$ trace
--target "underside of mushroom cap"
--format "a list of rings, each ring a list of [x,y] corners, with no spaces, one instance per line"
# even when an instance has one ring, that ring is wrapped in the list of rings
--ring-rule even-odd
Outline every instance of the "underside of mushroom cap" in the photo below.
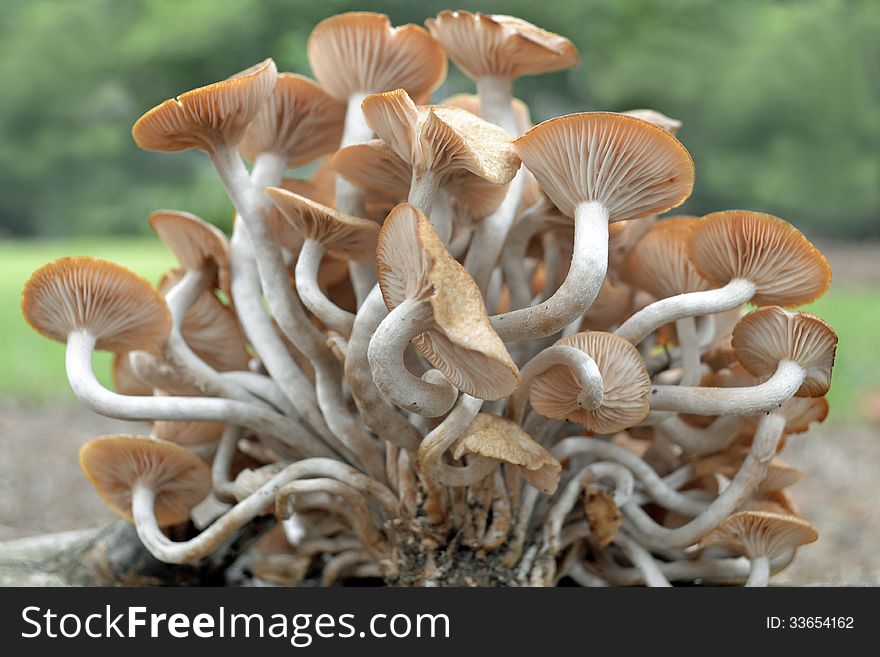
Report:
[[[444,374],[451,383],[460,390],[480,399],[495,400],[510,395],[519,383],[519,372],[502,341],[492,327],[480,291],[467,271],[449,253],[424,215],[412,206],[401,204],[390,213],[380,232],[377,250],[377,273],[380,286],[387,308],[392,309],[407,299],[422,299],[431,305],[434,326],[411,341],[430,363]]]
[[[691,229],[698,221],[697,217],[681,216],[663,219],[653,224],[629,252],[626,262],[626,278],[633,284],[660,299],[688,292],[694,292],[709,289],[710,285],[699,273],[687,257],[686,241]]]
[[[165,301],[145,279],[125,268],[109,261],[88,257],[67,257],[50,262],[34,271],[25,284],[22,294],[22,312],[27,322],[40,333],[57,341],[66,342],[70,332],[84,329],[96,337],[96,348],[118,352],[136,350],[158,352],[164,347],[171,328],[171,316]]]
[[[217,273],[217,285],[228,292],[229,288],[229,261],[228,242],[225,234],[213,225],[193,214],[187,212],[171,210],[160,210],[152,213],[148,220],[149,225],[162,241],[174,254],[181,266],[188,270],[200,270],[208,266],[215,266]]]
[[[739,361],[748,371],[760,377],[769,377],[777,368],[780,361],[794,361],[806,371],[806,378],[796,394],[802,397],[821,397],[829,391],[838,338],[833,329],[819,317],[803,312],[792,312],[776,306],[768,306],[754,311],[743,317],[732,332],[732,344]]]
[[[559,35],[544,30],[524,20],[509,16],[446,10],[439,13],[436,18],[427,20],[426,25],[433,36],[441,43],[456,66],[472,79],[488,76],[494,76],[513,79],[524,76],[552,72],[577,66],[579,54],[571,41]]]
[[[732,515],[714,530],[702,539],[700,545],[705,548],[715,546],[722,547],[753,559],[763,555],[772,559],[783,556],[793,549],[805,544],[815,542],[818,538],[818,532],[809,522],[795,516],[775,513],[755,511],[742,511]]]
[[[599,202],[608,209],[610,221],[627,220],[664,212],[683,203],[691,193],[694,181],[693,161],[685,147],[666,131],[643,120],[624,115],[604,112],[592,112],[569,115],[548,120],[534,127],[514,142],[514,149],[534,175],[549,198],[566,216],[573,216],[576,205],[586,202]]]
[[[280,211],[305,238],[315,240],[338,256],[359,260],[372,258],[375,251],[379,228],[375,222],[346,214],[281,188],[269,187],[266,192]]]
[[[274,89],[248,126],[238,146],[243,155],[253,161],[260,153],[269,152],[285,157],[289,167],[301,166],[322,155],[335,151],[341,142],[345,119],[346,105],[328,94],[315,82],[306,77],[290,73],[280,73],[278,77]]]
[[[112,511],[132,522],[131,496],[134,485],[141,483],[154,490],[156,519],[161,528],[187,522],[192,508],[207,496],[211,488],[210,467],[192,452],[171,442],[141,436],[111,435],[94,439],[86,443],[80,450],[80,466]]]
[[[387,15],[367,12],[348,12],[325,19],[314,28],[308,40],[308,57],[313,73],[327,91],[338,100],[347,101],[354,93],[370,94],[402,88],[415,98],[425,98],[444,80],[446,73],[446,55],[439,43],[421,27],[411,24],[392,28]]]
[[[555,365],[536,377],[530,388],[530,402],[537,412],[548,417],[580,423],[593,433],[613,433],[632,426],[644,419],[649,410],[647,398],[651,383],[643,361],[636,348],[627,341],[607,332],[582,332],[560,339],[556,344],[574,347],[585,353],[595,361],[603,380],[603,396],[601,405],[595,409],[583,408],[579,402],[581,386],[571,369],[563,365]]]
[[[695,267],[712,285],[721,286],[738,277],[755,283],[757,290],[751,302],[757,305],[776,305],[792,307],[810,303],[825,293],[831,281],[831,270],[824,256],[802,233],[789,223],[775,216],[752,211],[730,210],[707,215],[696,224],[690,234],[687,245],[688,254]]]
[[[212,153],[219,144],[237,145],[248,125],[274,89],[277,73],[273,59],[266,60],[226,80],[188,91],[175,98],[167,100],[140,117],[132,129],[133,138],[141,149],[157,151],[177,151],[196,148]]]

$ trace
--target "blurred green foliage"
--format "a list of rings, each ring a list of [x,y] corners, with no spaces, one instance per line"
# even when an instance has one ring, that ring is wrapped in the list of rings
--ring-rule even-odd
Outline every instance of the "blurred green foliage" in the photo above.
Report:
[[[531,105],[534,120],[579,110],[651,107],[685,122],[679,136],[692,152],[698,169],[695,193],[684,209],[695,214],[740,206],[781,215],[813,234],[853,237],[880,236],[880,4],[875,0],[662,0],[566,0],[543,4],[528,0],[464,3],[464,8],[517,15],[571,38],[583,53],[578,69],[517,82],[514,90]],[[313,24],[328,15],[357,8],[387,12],[395,23],[420,22],[446,6],[443,2],[376,0],[370,2],[278,0],[243,2],[228,0],[0,0],[0,234],[53,236],[145,232],[147,214],[158,207],[186,208],[222,225],[229,220],[230,209],[205,157],[198,153],[170,155],[139,152],[130,138],[130,127],[140,114],[169,96],[227,76],[267,56],[275,57],[280,69],[309,73],[304,47]],[[437,97],[471,89],[471,83],[452,68]]]

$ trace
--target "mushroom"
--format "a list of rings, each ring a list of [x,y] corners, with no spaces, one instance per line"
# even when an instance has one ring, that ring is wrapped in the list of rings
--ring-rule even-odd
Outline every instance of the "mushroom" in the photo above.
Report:
[[[815,300],[826,291],[831,279],[831,271],[823,255],[791,224],[774,216],[756,212],[733,210],[708,214],[692,228],[688,238],[687,249],[689,260],[705,280],[719,288],[674,296],[652,303],[630,317],[615,333],[635,344],[661,326],[688,316],[706,315],[730,310],[747,302],[762,306],[766,305],[799,306]]]
[[[401,204],[393,210],[380,231],[377,252],[377,271],[383,299],[390,312],[377,328],[369,345],[368,358],[376,386],[395,404],[427,417],[443,415],[450,409],[457,395],[456,389],[481,399],[495,400],[509,395],[519,382],[519,372],[501,341],[492,329],[479,292],[463,267],[452,258],[424,215],[411,206]],[[403,359],[404,351],[411,340],[431,364],[442,372],[448,381],[435,384],[418,378],[408,371]]]
[[[610,113],[583,113],[552,119],[533,128],[514,143],[514,148],[554,204],[565,214],[574,218],[574,246],[570,267],[564,282],[550,298],[537,306],[512,311],[492,318],[493,325],[504,340],[532,339],[552,335],[585,313],[598,294],[608,266],[608,223],[663,212],[682,203],[690,194],[693,184],[693,163],[686,149],[665,131],[638,119]]]
[[[795,516],[774,513],[753,511],[743,511],[732,515],[708,535],[703,538],[700,544],[703,548],[715,546],[726,548],[734,552],[743,554],[751,560],[751,567],[746,586],[753,587],[767,586],[770,573],[770,561],[791,552],[802,545],[814,542],[818,539],[818,533],[815,527],[808,522]]]

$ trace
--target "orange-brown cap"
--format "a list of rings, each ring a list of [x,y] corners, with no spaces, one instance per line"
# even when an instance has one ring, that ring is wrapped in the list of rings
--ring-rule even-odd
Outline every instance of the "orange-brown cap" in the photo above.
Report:
[[[608,209],[611,221],[627,220],[664,212],[683,203],[691,193],[694,182],[694,167],[690,155],[681,143],[664,130],[637,118],[612,113],[593,112],[567,115],[546,121],[534,127],[514,142],[514,149],[535,177],[550,200],[566,215],[573,216],[575,207],[581,203],[591,201],[600,202]]]
[[[551,72],[573,67],[578,64],[579,56],[573,44],[566,38],[544,30],[517,17],[447,10],[439,13],[436,18],[425,21],[429,31],[443,46],[456,66],[472,79],[488,76],[511,78]]]
[[[654,223],[629,252],[626,261],[626,279],[639,288],[645,290],[658,299],[673,296],[687,292],[694,292],[709,289],[710,285],[699,273],[687,257],[687,239],[691,229],[699,221],[696,217],[682,216],[664,219]]]
[[[158,421],[153,424],[152,434],[155,438],[169,441],[182,446],[189,446],[200,445],[215,442],[220,438],[225,428],[225,424],[221,422],[209,421]]]
[[[812,543],[818,539],[818,533],[815,527],[805,520],[789,515],[755,511],[743,511],[731,515],[714,530],[703,538],[700,545],[704,547],[716,546],[725,548],[753,559],[762,556],[774,558],[783,556],[793,549],[805,544]]]
[[[620,324],[631,314],[634,297],[634,290],[627,284],[619,281],[615,282],[610,277],[606,277],[603,282],[595,301],[584,315],[581,324],[581,330],[606,331]]]
[[[332,97],[315,82],[304,76],[288,73],[280,73],[277,79],[274,89],[248,126],[239,145],[241,153],[252,161],[261,153],[270,152],[285,158],[289,167],[301,166],[322,155],[336,151],[341,140],[344,126],[346,105]]]
[[[131,497],[134,486],[140,483],[153,489],[156,497],[155,514],[160,527],[176,525],[187,521],[192,508],[208,495],[211,485],[209,466],[192,452],[171,442],[140,436],[110,435],[90,440],[80,449],[80,466],[112,511],[132,522]]]
[[[370,259],[374,256],[379,227],[374,221],[348,215],[299,195],[276,187],[268,187],[266,192],[285,218],[307,239],[316,240],[328,250],[339,256],[359,260]]]
[[[574,347],[589,355],[596,363],[603,380],[603,397],[600,407],[593,409],[584,408],[579,400],[581,387],[571,370],[563,365],[555,365],[536,377],[530,387],[530,403],[537,412],[547,417],[570,420],[581,424],[594,433],[614,433],[632,426],[644,419],[649,409],[647,398],[651,383],[643,360],[634,346],[627,341],[610,333],[600,332],[583,332],[562,338],[556,344]]]
[[[816,316],[802,312],[792,312],[776,306],[768,306],[751,312],[741,319],[732,333],[732,343],[740,363],[750,372],[760,377],[768,377],[774,373],[781,361],[794,361],[806,371],[806,378],[796,394],[801,397],[819,397],[825,395],[830,387],[832,371],[838,339],[833,329],[825,322]]]
[[[455,444],[452,450],[453,458],[460,459],[467,453],[476,455],[509,464],[515,467],[527,482],[545,494],[553,494],[558,487],[561,471],[561,464],[550,452],[536,442],[516,423],[505,418],[483,413],[479,413],[463,435]]]
[[[692,228],[688,241],[688,254],[695,267],[712,285],[721,286],[736,278],[749,280],[756,285],[757,291],[751,302],[757,305],[778,305],[790,307],[806,304],[820,297],[827,289],[831,280],[831,270],[823,255],[802,233],[789,223],[775,216],[752,211],[730,210],[707,215]]]
[[[96,338],[96,348],[118,352],[136,350],[159,352],[164,346],[171,328],[171,315],[163,299],[145,279],[125,268],[109,261],[88,257],[67,257],[48,263],[35,270],[25,284],[21,302],[24,318],[37,331],[47,337],[64,343],[72,331],[85,330]]]
[[[349,12],[330,17],[320,22],[313,30],[308,41],[308,59],[314,74],[324,88],[339,101],[347,101],[352,95],[376,93],[399,88],[405,89],[411,96],[419,98],[427,97],[443,80],[446,74],[446,56],[441,46],[421,27],[411,24],[392,28],[387,15],[367,12]]]
[[[130,365],[129,356],[129,352],[123,352],[114,354],[111,371],[113,382],[113,387],[116,392],[127,395],[136,396],[149,396],[153,394],[153,388],[136,376]]]
[[[623,114],[644,120],[665,130],[674,136],[682,125],[681,121],[674,119],[654,110],[648,109],[636,109],[623,112]]]
[[[246,128],[273,90],[278,73],[273,59],[266,60],[226,80],[195,89],[168,100],[155,107],[139,118],[132,128],[133,139],[141,149],[157,151],[178,151],[196,148],[212,153],[219,144],[236,145],[241,139]]]
[[[174,254],[181,266],[188,270],[199,270],[209,267],[216,267],[218,286],[228,293],[230,279],[228,242],[224,233],[214,226],[191,213],[171,210],[161,210],[151,213],[148,222],[150,226],[163,242]]]
[[[519,372],[502,341],[492,327],[480,291],[467,271],[451,256],[425,216],[412,206],[400,204],[390,213],[379,234],[376,259],[378,280],[387,307],[391,310],[408,298],[423,298],[431,305],[435,326],[415,338],[412,342],[432,365],[442,372],[453,385],[463,392],[482,399],[493,400],[509,396],[519,383]]]

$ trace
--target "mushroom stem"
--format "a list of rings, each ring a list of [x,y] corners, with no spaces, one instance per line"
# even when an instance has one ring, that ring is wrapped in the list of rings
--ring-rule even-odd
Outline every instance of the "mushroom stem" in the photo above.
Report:
[[[675,325],[681,352],[683,373],[679,382],[679,386],[699,386],[702,377],[701,362],[701,356],[699,348],[695,319],[692,315],[676,320]]]
[[[241,428],[228,423],[219,441],[211,466],[213,491],[215,496],[220,502],[235,503],[234,484],[230,479],[230,467],[238,441],[241,436]]]
[[[476,79],[476,86],[480,101],[480,113],[482,118],[503,128],[512,137],[517,137],[519,133],[515,112],[513,108],[512,79],[498,76],[483,76]]]
[[[748,578],[745,584],[746,587],[765,587],[768,585],[770,573],[770,559],[766,556],[762,555],[751,560],[751,565]]]
[[[554,334],[585,313],[597,296],[606,273],[608,262],[608,209],[599,202],[584,202],[575,207],[574,228],[574,243],[570,267],[565,280],[551,297],[537,306],[520,309],[491,317],[492,323],[501,338],[506,341],[511,341],[544,337]]]
[[[594,360],[581,350],[567,345],[555,345],[545,349],[529,361],[520,372],[520,384],[510,398],[508,405],[508,417],[517,423],[522,424],[527,406],[530,387],[535,378],[554,366],[561,365],[570,369],[580,384],[581,390],[578,396],[578,405],[587,410],[594,410],[601,406],[604,393],[602,376]]]
[[[668,580],[659,565],[650,552],[620,530],[615,537],[614,542],[619,545],[634,566],[640,570],[644,578],[645,584],[650,587],[672,587]]]
[[[649,399],[652,410],[662,410],[701,415],[756,415],[773,410],[792,397],[802,385],[806,375],[805,369],[793,361],[782,360],[773,375],[763,383],[754,386],[734,388],[696,387],[656,385],[652,387]]]
[[[519,309],[528,306],[532,298],[530,277],[526,265],[527,259],[526,255],[529,242],[534,235],[545,227],[543,212],[546,207],[545,202],[541,199],[522,213],[517,218],[502,250],[501,256],[504,278],[510,292],[510,303],[512,309]]]
[[[326,251],[323,245],[316,240],[306,239],[299,254],[295,269],[296,286],[303,304],[328,328],[342,335],[346,338],[350,336],[354,318],[353,314],[340,308],[328,298],[318,283],[318,273],[322,259]]]
[[[154,512],[155,492],[147,485],[136,482],[132,490],[132,513],[139,538],[151,554],[161,561],[176,564],[191,563],[208,555],[233,532],[257,516],[271,509],[279,489],[293,480],[317,477],[328,477],[348,484],[376,500],[389,519],[397,516],[397,503],[392,493],[386,486],[351,467],[331,458],[308,458],[288,466],[250,495],[221,516],[198,536],[183,542],[175,542],[166,537],[158,525]]]
[[[440,179],[434,171],[430,170],[419,172],[414,167],[408,197],[408,203],[415,207],[428,217],[430,217],[434,202],[439,190]],[[444,243],[448,242],[449,236],[451,232],[451,224],[445,231],[445,235],[440,237],[444,240]]]
[[[411,340],[433,326],[433,317],[426,301],[406,299],[386,316],[379,325],[370,341],[368,351],[369,364],[375,384],[384,395],[398,406],[426,417],[438,417],[447,413],[455,402],[458,392],[450,383],[441,384],[425,381],[412,374],[406,367],[404,356]]]
[[[745,279],[734,279],[720,288],[703,291],[686,293],[659,300],[645,307],[630,317],[616,330],[614,334],[636,345],[659,328],[664,325],[685,317],[692,316],[709,315],[730,310],[747,302],[754,296],[756,289],[755,284]]]
[[[375,261],[372,259],[364,260],[349,260],[349,268],[352,285],[354,290],[357,308],[361,307],[372,289],[376,284],[376,272]]]
[[[87,408],[105,416],[136,421],[215,421],[235,423],[273,436],[303,455],[336,456],[330,448],[304,429],[299,423],[262,407],[235,400],[204,397],[147,397],[122,395],[104,388],[95,376],[92,367],[92,357],[96,338],[86,331],[74,331],[67,337],[66,364],[69,382],[76,396]]]
[[[733,415],[719,417],[710,426],[703,429],[691,425],[685,422],[677,415],[673,415],[658,424],[654,427],[672,442],[679,446],[689,455],[698,455],[707,454],[723,450],[737,437],[740,423],[740,417]]]

